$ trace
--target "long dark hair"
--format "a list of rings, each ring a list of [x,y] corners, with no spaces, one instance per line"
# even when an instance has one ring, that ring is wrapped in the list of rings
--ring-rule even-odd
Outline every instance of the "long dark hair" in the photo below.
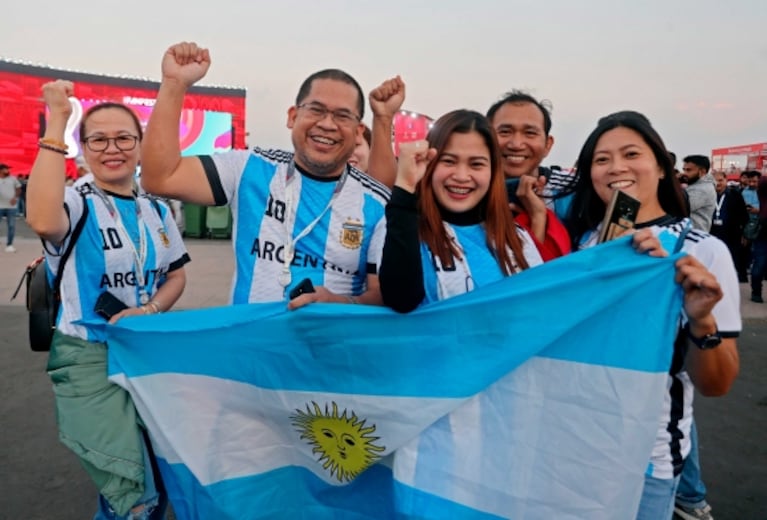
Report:
[[[440,117],[426,136],[429,146],[436,149],[437,154],[427,167],[425,174],[417,188],[420,219],[419,226],[420,237],[429,247],[433,255],[439,257],[443,266],[454,265],[454,258],[461,258],[460,253],[445,231],[439,207],[433,190],[432,179],[438,162],[452,134],[476,132],[482,137],[489,151],[491,166],[491,178],[488,191],[480,202],[479,212],[484,220],[488,247],[493,251],[503,272],[508,275],[515,271],[512,260],[506,248],[511,249],[518,265],[523,269],[529,267],[522,251],[522,246],[512,214],[509,208],[503,172],[501,166],[499,150],[494,132],[487,118],[478,112],[467,110],[457,110]]]
[[[603,117],[588,137],[580,152],[577,163],[577,175],[573,188],[573,198],[565,223],[572,240],[573,250],[577,250],[584,234],[596,228],[603,219],[607,206],[598,196],[593,186],[591,175],[591,168],[596,146],[599,140],[606,132],[621,127],[636,131],[652,151],[658,164],[664,173],[658,184],[657,195],[661,207],[667,214],[677,217],[687,217],[688,213],[681,187],[674,173],[672,160],[661,138],[644,115],[633,111],[621,111]]]

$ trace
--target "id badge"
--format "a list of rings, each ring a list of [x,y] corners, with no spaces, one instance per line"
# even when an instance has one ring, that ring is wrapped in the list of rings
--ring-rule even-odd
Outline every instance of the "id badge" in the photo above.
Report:
[[[713,225],[718,226],[722,226],[723,224],[723,220],[721,219],[713,219]]]

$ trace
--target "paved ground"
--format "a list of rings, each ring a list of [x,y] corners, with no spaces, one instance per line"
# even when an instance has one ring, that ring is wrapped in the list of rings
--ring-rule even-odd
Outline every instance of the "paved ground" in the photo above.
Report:
[[[40,245],[22,224],[16,244],[19,251],[15,254],[0,253],[0,421],[0,519],[53,520],[78,520],[91,518],[95,509],[95,490],[76,460],[57,440],[50,383],[45,371],[46,355],[31,352],[26,345],[27,324],[23,298],[12,303],[8,300],[27,262],[39,253]],[[696,416],[699,427],[703,473],[717,520],[767,520],[767,340],[767,306],[744,301],[742,309],[746,324],[739,342],[742,372],[729,394],[721,398],[696,398]],[[217,306],[226,303],[232,267],[229,241],[189,240],[187,244],[193,260],[188,267],[188,287],[179,304],[183,308]],[[745,285],[741,296],[748,296]]]

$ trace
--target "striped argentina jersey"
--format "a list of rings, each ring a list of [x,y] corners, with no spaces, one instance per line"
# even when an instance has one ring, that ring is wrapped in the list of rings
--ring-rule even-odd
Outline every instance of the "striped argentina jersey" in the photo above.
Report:
[[[488,247],[486,230],[483,224],[463,225],[452,225],[445,222],[446,227],[464,253],[461,261],[454,259],[454,266],[444,270],[438,257],[434,256],[426,243],[421,242],[420,247],[424,277],[425,303],[441,300],[499,281],[506,277],[493,251]],[[517,231],[522,247],[522,252],[530,268],[543,263],[539,252],[527,231],[517,225]],[[518,265],[511,251],[509,251],[514,267],[518,270]]]
[[[684,366],[684,359],[687,347],[686,334],[681,331],[674,346],[674,352],[667,382],[667,388],[655,444],[653,450],[648,475],[660,479],[671,479],[681,473],[684,460],[690,452],[690,437],[693,409],[694,386]],[[717,238],[703,231],[690,229],[685,237],[682,250],[696,258],[715,276],[723,291],[723,297],[715,306],[712,311],[722,338],[732,338],[739,336],[742,326],[740,311],[740,291],[736,273],[731,256],[725,244]],[[691,220],[665,217],[640,227],[650,227],[656,235],[665,230],[678,238]],[[581,247],[595,245],[599,232],[598,228]],[[680,320],[680,327],[687,322],[683,311]]]
[[[302,174],[296,169],[290,185],[286,187],[286,175],[293,160],[293,153],[277,150],[264,150],[257,148],[252,151],[238,150],[210,156],[200,156],[217,205],[230,204],[233,216],[233,245],[236,264],[231,293],[231,302],[237,304],[286,300],[290,289],[307,277],[316,286],[323,286],[335,294],[358,295],[366,290],[367,274],[376,274],[382,251],[385,229],[384,210],[390,191],[383,185],[350,166],[341,190],[333,198],[338,182]],[[291,281],[285,288],[278,281],[285,262],[288,239],[298,237],[320,215],[320,219],[310,231],[295,244],[295,255],[290,264]],[[288,231],[290,220],[288,200],[292,198],[296,224]]]
[[[104,335],[83,325],[72,323],[81,320],[104,320],[94,312],[95,302],[102,292],[108,291],[129,306],[139,306],[139,289],[135,274],[135,258],[131,248],[125,244],[131,239],[138,248],[139,230],[134,198],[105,192],[120,215],[125,229],[131,237],[126,237],[109,212],[108,208],[89,182],[66,188],[64,204],[69,216],[70,229],[63,243],[58,248],[49,242],[44,242],[48,271],[48,279],[52,282],[59,265],[60,255],[68,244],[74,227],[83,214],[84,204],[88,204],[88,214],[81,233],[67,262],[61,283],[61,303],[56,327],[63,333],[90,341],[104,341]],[[190,260],[169,208],[161,203],[154,204],[147,196],[140,196],[135,199],[139,203],[143,225],[146,233],[147,251],[143,269],[148,295],[153,295],[164,281],[167,273],[183,266]]]

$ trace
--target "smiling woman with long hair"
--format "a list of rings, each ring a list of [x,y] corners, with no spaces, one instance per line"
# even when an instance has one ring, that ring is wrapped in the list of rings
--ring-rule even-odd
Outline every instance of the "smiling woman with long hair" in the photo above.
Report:
[[[575,250],[596,246],[604,214],[615,190],[624,191],[641,202],[637,220],[638,233],[657,235],[664,231],[681,238],[686,256],[676,262],[676,279],[684,291],[684,306],[679,318],[679,331],[673,346],[673,358],[669,369],[668,386],[655,444],[652,454],[637,518],[644,520],[665,520],[671,518],[674,510],[674,495],[685,458],[689,452],[694,388],[704,395],[722,395],[728,391],[739,370],[736,339],[741,329],[738,281],[730,255],[724,243],[707,233],[691,229],[681,190],[665,145],[646,117],[636,112],[623,111],[602,118],[587,139],[580,153],[577,165],[577,179],[567,224]]]
[[[409,312],[422,303],[448,298],[501,279],[542,262],[534,243],[528,233],[515,224],[510,210],[495,137],[487,119],[479,113],[466,110],[457,110],[443,116],[435,123],[426,140],[401,145],[396,183],[386,209],[387,231],[380,272],[381,290],[385,304],[400,312]]]

